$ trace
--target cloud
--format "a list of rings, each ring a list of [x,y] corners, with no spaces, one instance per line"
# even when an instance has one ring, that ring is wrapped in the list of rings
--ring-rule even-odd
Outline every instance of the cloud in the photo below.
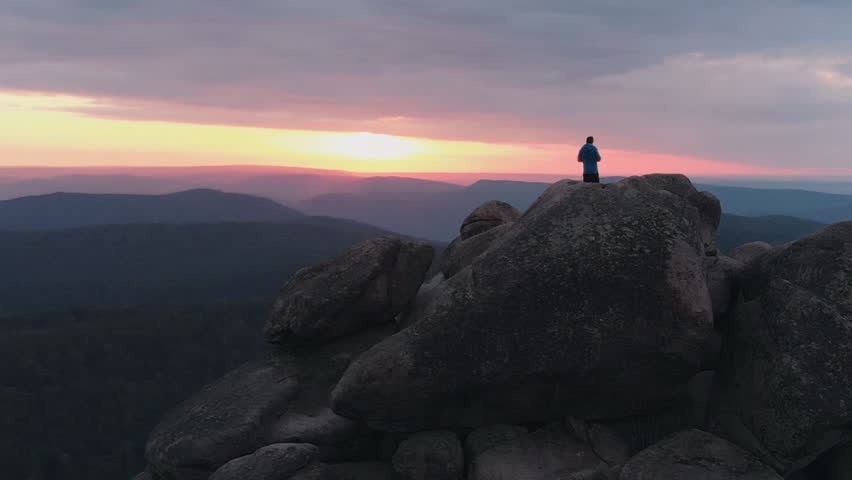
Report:
[[[98,116],[333,130],[369,130],[407,135],[505,142],[574,143],[591,131],[614,148],[748,161],[758,165],[845,167],[852,144],[852,96],[848,46],[852,39],[852,5],[844,1],[769,0],[741,1],[609,0],[465,0],[425,2],[410,0],[258,0],[239,2],[220,0],[122,0],[6,0],[0,8],[0,88],[65,93],[100,99],[97,108],[83,106],[76,109]]]

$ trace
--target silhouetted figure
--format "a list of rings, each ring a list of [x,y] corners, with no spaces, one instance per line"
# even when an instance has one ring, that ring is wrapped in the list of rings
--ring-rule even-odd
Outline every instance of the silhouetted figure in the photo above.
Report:
[[[596,146],[593,145],[594,141],[593,136],[587,137],[586,143],[580,150],[578,154],[578,162],[582,162],[584,165],[583,181],[587,183],[600,183],[599,175],[597,163],[602,159]]]

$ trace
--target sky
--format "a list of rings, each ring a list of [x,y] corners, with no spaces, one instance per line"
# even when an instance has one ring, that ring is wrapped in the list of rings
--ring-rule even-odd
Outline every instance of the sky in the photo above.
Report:
[[[677,171],[695,175],[852,176],[852,3],[847,0],[642,0],[432,0],[243,0],[1,0],[0,5],[0,166],[189,165],[258,164],[368,171],[462,171],[548,173],[577,170],[576,153],[587,135],[595,135],[603,156],[602,173],[616,175]]]

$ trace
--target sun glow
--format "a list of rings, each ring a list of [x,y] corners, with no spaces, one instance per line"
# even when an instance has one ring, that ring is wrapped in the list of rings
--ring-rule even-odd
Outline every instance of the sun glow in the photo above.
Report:
[[[352,133],[338,134],[331,138],[321,149],[328,155],[354,158],[373,159],[397,159],[410,157],[422,152],[422,147],[418,141],[389,135],[364,132]]]
[[[361,172],[454,171],[465,169],[494,171],[504,169],[507,163],[517,158],[530,158],[527,147],[514,145],[495,145],[478,142],[433,140],[368,132],[303,130],[136,120],[101,116],[102,112],[110,112],[113,106],[108,101],[82,97],[15,93],[0,91],[0,166],[76,166],[233,165],[237,164],[274,165],[345,170]]]

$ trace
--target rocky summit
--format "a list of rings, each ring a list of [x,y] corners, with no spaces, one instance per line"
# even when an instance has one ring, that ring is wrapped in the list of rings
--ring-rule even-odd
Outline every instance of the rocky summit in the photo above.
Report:
[[[852,471],[852,222],[835,224],[818,233],[783,246],[747,244],[726,257],[716,251],[715,234],[722,213],[719,201],[680,175],[647,175],[609,184],[587,184],[566,180],[553,185],[523,214],[503,202],[488,202],[471,213],[459,228],[459,237],[436,259],[429,244],[384,237],[364,242],[335,258],[300,270],[283,288],[264,327],[269,354],[226,375],[177,407],[151,434],[146,452],[148,468],[139,478],[166,480],[242,479],[407,480],[735,480],[849,480]]]

